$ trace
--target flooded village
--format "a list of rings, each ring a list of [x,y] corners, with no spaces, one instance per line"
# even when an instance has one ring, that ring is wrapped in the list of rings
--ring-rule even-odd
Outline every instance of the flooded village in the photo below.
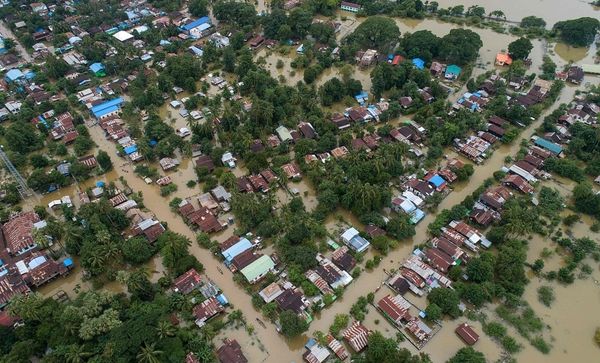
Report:
[[[30,2],[11,0],[0,5],[0,148],[1,170],[0,232],[0,362],[43,361],[236,362],[565,362],[595,362],[600,355],[600,319],[592,313],[600,302],[600,154],[597,129],[600,110],[600,4],[582,1],[477,2],[469,1],[330,2],[295,0],[277,2],[191,1]]]

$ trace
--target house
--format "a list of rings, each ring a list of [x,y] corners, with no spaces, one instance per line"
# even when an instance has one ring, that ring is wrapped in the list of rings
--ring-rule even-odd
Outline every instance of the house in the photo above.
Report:
[[[216,297],[211,297],[197,305],[193,308],[192,313],[195,319],[195,322],[198,327],[204,326],[209,319],[217,315],[225,310],[223,306]]]
[[[250,193],[254,192],[254,188],[247,177],[245,176],[241,176],[243,177],[238,177],[236,180],[237,188],[238,186],[238,191],[244,193]]]
[[[263,36],[259,35],[256,36],[249,40],[249,44],[252,49],[255,49],[259,47],[265,42],[265,38]]]
[[[282,125],[280,125],[280,126],[276,128],[276,132],[280,140],[284,143],[288,143],[293,142],[293,138],[288,128]]]
[[[175,279],[172,285],[172,290],[177,293],[180,293],[186,295],[190,293],[197,288],[202,284],[202,279],[200,274],[193,268],[186,272]]]
[[[423,344],[428,341],[432,333],[432,329],[427,326],[424,322],[419,319],[415,317],[410,321],[406,325],[406,330],[410,333],[417,339],[420,344]]]
[[[395,291],[401,295],[402,295],[411,290],[411,284],[405,278],[400,275],[395,275],[389,280],[388,281],[388,285]]]
[[[357,252],[362,252],[368,249],[371,243],[364,238],[363,238],[355,228],[351,227],[344,232],[341,236],[342,241],[350,248]]]
[[[416,194],[420,197],[424,199],[431,197],[435,193],[435,188],[431,184],[425,181],[418,179],[414,178],[407,181],[404,185],[404,189],[411,191]]]
[[[560,156],[561,155],[563,150],[561,146],[545,139],[537,136],[533,136],[532,139],[533,140],[535,145],[540,147],[549,151],[556,156]]]
[[[356,13],[360,11],[361,9],[361,5],[355,3],[344,1],[342,1],[340,5],[340,8],[345,11]]]
[[[41,221],[38,215],[31,211],[14,216],[2,226],[2,230],[7,252],[13,256],[17,256],[29,251],[37,247],[37,243],[33,240],[33,231],[37,223]]]
[[[260,253],[256,253],[251,249],[249,249],[235,256],[231,261],[229,267],[232,272],[240,271],[241,270],[264,255]]]
[[[578,66],[572,66],[568,69],[567,74],[567,78],[565,79],[569,82],[577,85],[582,83],[584,76],[584,69]]]
[[[210,210],[216,211],[219,207],[219,203],[215,200],[211,194],[207,192],[202,194],[198,196],[198,201],[201,207],[204,207]]]
[[[356,261],[352,255],[350,254],[347,246],[343,246],[338,248],[333,252],[332,257],[332,262],[340,268],[348,272],[352,271],[352,270],[356,265]]]
[[[384,236],[386,232],[378,226],[370,224],[370,225],[365,226],[365,233],[366,233],[370,236],[368,237],[374,238],[380,236]]]
[[[241,347],[238,342],[234,339],[224,338],[222,346],[218,348],[217,352],[217,356],[220,362],[221,363],[248,363],[248,361],[244,355],[242,351]]]
[[[91,108],[92,113],[96,119],[103,119],[115,115],[119,112],[120,108],[124,101],[124,99],[120,97],[103,102]]]
[[[441,75],[443,73],[444,69],[444,65],[440,63],[436,62],[432,62],[432,63],[429,70],[431,74],[436,77]]]
[[[350,127],[350,122],[348,118],[344,115],[340,113],[335,113],[331,116],[331,120],[334,125],[340,130]]]
[[[427,258],[427,262],[434,268],[444,274],[448,272],[449,268],[455,264],[453,260],[447,255],[438,249],[436,248],[427,248],[424,252],[425,257]]]
[[[161,167],[163,171],[166,171],[176,168],[180,163],[179,159],[166,157],[159,160],[159,164]]]
[[[102,77],[106,76],[105,68],[103,64],[97,62],[92,64],[91,64],[89,68],[92,73],[97,77]]]
[[[31,292],[30,288],[27,285],[16,270],[17,269],[12,269],[8,268],[10,269],[4,270],[8,272],[0,276],[0,307],[5,307],[13,296],[20,294],[27,294]]]
[[[134,38],[134,36],[130,33],[126,31],[122,30],[114,34],[112,36],[121,42],[125,42],[130,40]]]
[[[6,73],[4,78],[6,82],[10,83],[14,83],[25,79],[25,75],[24,74],[21,70],[14,68],[12,69],[11,69]]]
[[[328,346],[341,361],[343,361],[349,356],[348,353],[342,344],[330,334],[329,333],[326,337],[328,344]]]
[[[503,128],[493,124],[488,124],[488,132],[499,138],[501,138],[504,136],[505,132],[505,131]]]
[[[431,245],[436,248],[443,252],[447,255],[451,257],[454,261],[461,259],[465,254],[463,250],[452,243],[448,240],[443,237],[434,237],[431,241]]]
[[[221,161],[223,165],[233,169],[234,168],[236,167],[236,163],[237,159],[235,158],[231,152],[226,152],[222,155],[221,160]]]
[[[261,279],[270,272],[275,270],[275,264],[270,256],[266,255],[263,255],[249,265],[244,268],[240,271],[247,281],[251,284],[255,283]]]
[[[368,344],[368,337],[373,333],[358,321],[354,321],[350,327],[345,330],[342,334],[344,338],[356,353],[361,352]]]
[[[468,345],[473,345],[478,341],[479,337],[474,330],[470,325],[466,323],[461,323],[455,330],[456,334]]]
[[[428,182],[434,187],[436,191],[440,192],[444,190],[447,186],[446,180],[443,179],[439,174],[431,172],[428,173],[428,174],[424,176],[424,180]]]
[[[283,291],[275,300],[278,306],[281,311],[292,311],[297,314],[300,315],[304,314],[308,306],[308,302],[301,291],[302,290],[290,288]]]
[[[457,80],[460,75],[462,70],[460,66],[454,65],[450,65],[446,68],[445,75],[445,79],[450,80]]]
[[[304,138],[310,139],[314,139],[318,136],[314,128],[311,123],[305,122],[301,122],[299,125],[299,129],[302,134]]]
[[[425,62],[423,59],[419,58],[414,58],[413,57],[412,62],[416,69],[423,70],[425,67]]]
[[[345,147],[347,146],[341,146],[331,150],[331,152],[332,156],[336,159],[342,158],[349,154],[349,150]]]
[[[254,247],[252,243],[246,238],[241,238],[238,242],[224,250],[223,249],[221,253],[226,262],[231,262],[234,257],[243,252]]]
[[[316,286],[323,295],[334,295],[334,290],[329,286],[328,282],[321,277],[318,273],[313,270],[309,270],[305,272],[305,277]]]
[[[476,204],[469,215],[469,218],[476,223],[482,226],[486,227],[490,225],[493,221],[500,218],[497,213],[489,209],[485,208],[481,208]]]
[[[303,355],[304,360],[309,363],[320,363],[325,362],[329,358],[330,354],[329,350],[325,347],[317,343],[316,339],[310,338],[305,347],[307,350]]]
[[[294,163],[293,162],[282,165],[282,168],[288,179],[299,178],[301,177],[301,173],[299,167]]]
[[[385,297],[378,301],[377,306],[380,311],[390,320],[397,325],[402,326],[400,325],[412,319],[412,317],[409,312],[411,305],[409,302],[400,295],[393,296],[391,295],[386,295]]]
[[[204,37],[208,35],[212,32],[213,28],[209,17],[205,16],[193,21],[191,21],[180,27],[180,30],[185,34],[189,36],[194,39],[199,39]]]
[[[503,184],[506,185],[510,186],[526,194],[531,194],[534,192],[534,188],[522,177],[520,175],[513,174],[506,176],[507,177],[503,180]]]
[[[195,163],[197,168],[206,168],[208,172],[212,172],[215,168],[215,166],[211,157],[207,155],[201,155],[196,159]]]
[[[259,191],[265,193],[269,191],[269,186],[267,182],[263,177],[262,175],[258,174],[248,175],[248,179],[254,189],[254,190]]]
[[[512,59],[508,54],[504,53],[498,53],[496,56],[495,60],[495,64],[499,66],[503,66],[512,64]]]
[[[285,291],[278,283],[274,282],[273,282],[259,292],[259,296],[263,299],[265,303],[269,303],[273,301]]]

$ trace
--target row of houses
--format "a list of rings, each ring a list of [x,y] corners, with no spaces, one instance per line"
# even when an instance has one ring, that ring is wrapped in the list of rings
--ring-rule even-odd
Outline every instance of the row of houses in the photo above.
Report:
[[[68,256],[56,261],[41,249],[40,241],[36,239],[35,234],[46,226],[46,222],[40,219],[36,212],[30,211],[12,215],[8,221],[2,225],[0,236],[1,247],[0,252],[0,310],[6,306],[12,297],[18,294],[26,294],[56,278],[68,274],[74,266],[73,260]],[[41,236],[47,239],[51,245],[51,236]]]

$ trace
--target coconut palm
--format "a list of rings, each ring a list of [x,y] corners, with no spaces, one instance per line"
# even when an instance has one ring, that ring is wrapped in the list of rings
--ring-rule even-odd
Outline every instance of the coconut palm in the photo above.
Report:
[[[164,320],[159,322],[157,328],[156,327],[157,334],[160,339],[164,339],[168,337],[174,336],[175,332],[175,327],[169,322]]]
[[[160,363],[160,359],[158,358],[163,352],[155,348],[155,342],[150,344],[145,344],[140,350],[136,357],[137,357],[138,362],[143,363]]]
[[[65,361],[68,363],[80,363],[84,362],[86,358],[91,356],[92,354],[86,351],[85,352],[85,347],[81,345],[82,346],[75,344],[69,346],[67,351],[65,355]]]

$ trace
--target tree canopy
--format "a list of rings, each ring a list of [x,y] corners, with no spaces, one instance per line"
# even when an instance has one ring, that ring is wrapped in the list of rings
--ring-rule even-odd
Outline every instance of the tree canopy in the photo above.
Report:
[[[600,22],[597,18],[586,17],[558,22],[553,26],[553,30],[558,31],[561,39],[568,44],[575,46],[589,46],[594,40],[597,33],[600,28]]]
[[[363,48],[372,48],[381,51],[387,51],[397,40],[400,35],[400,31],[394,20],[390,18],[381,16],[373,16],[368,18],[358,26],[352,34],[348,37],[348,41],[357,44]]]

